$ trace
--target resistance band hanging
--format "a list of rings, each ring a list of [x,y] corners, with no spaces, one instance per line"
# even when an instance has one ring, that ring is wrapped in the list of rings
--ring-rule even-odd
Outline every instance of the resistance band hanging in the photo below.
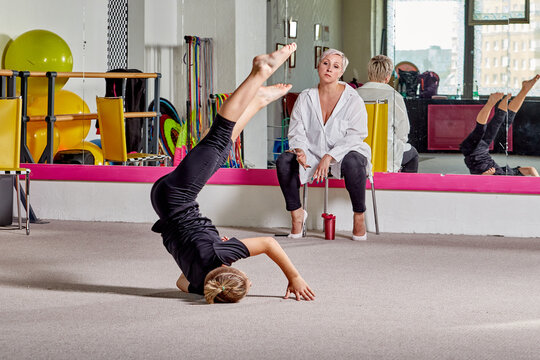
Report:
[[[186,112],[187,126],[185,144],[189,152],[204,136],[209,129],[220,107],[230,94],[213,94],[213,40],[210,38],[202,38],[195,36],[185,36],[187,47],[185,56],[186,72],[187,97],[186,104]],[[224,166],[230,168],[244,168],[243,160],[242,139],[242,134],[234,143]]]
[[[188,137],[185,141],[189,150],[197,144],[209,128],[212,122],[210,96],[213,92],[213,41],[209,38],[202,38],[195,36],[185,36],[185,40],[187,44],[187,48],[185,57],[186,71],[187,92],[186,111],[188,122]]]
[[[243,132],[235,141],[232,146],[227,159],[223,167],[232,168],[244,168],[242,142],[243,144]],[[210,97],[212,105],[211,107],[212,121],[222,105],[225,101],[231,94],[211,94]]]

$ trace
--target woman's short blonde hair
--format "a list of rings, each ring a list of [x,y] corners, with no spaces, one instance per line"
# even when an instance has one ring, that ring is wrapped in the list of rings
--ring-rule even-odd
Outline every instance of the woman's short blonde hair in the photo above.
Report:
[[[377,55],[370,60],[368,64],[368,80],[378,82],[385,82],[387,78],[391,76],[393,71],[393,64],[392,60],[388,57],[384,55]]]
[[[333,55],[338,55],[342,57],[342,72],[344,73],[349,63],[348,59],[343,52],[340,51],[335,49],[329,49],[325,51],[324,51],[321,56],[317,65],[317,68],[323,60],[327,57]]]
[[[241,300],[247,293],[249,280],[243,272],[237,269],[230,267],[219,267],[209,272],[205,278],[204,295],[207,303],[212,304],[215,302],[230,303],[235,303]]]

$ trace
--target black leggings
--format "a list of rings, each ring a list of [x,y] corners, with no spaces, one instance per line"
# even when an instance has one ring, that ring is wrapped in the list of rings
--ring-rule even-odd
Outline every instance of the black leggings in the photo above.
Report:
[[[417,173],[418,171],[419,159],[419,155],[417,151],[412,145],[410,150],[404,152],[401,166],[401,172],[406,173]]]
[[[222,117],[218,114],[210,130],[204,139],[192,149],[180,163],[175,170],[159,179],[153,186],[151,193],[151,199],[153,207],[161,219],[166,219],[179,211],[183,210],[187,205],[192,204],[208,180],[221,166],[225,161],[229,153],[232,143],[231,136],[235,123],[228,120]]]
[[[475,127],[473,130],[461,144],[460,147],[461,152],[466,156],[470,155],[476,150],[480,150],[486,153],[489,153],[489,147],[494,140],[500,128],[507,116],[508,116],[508,128],[512,124],[516,114],[515,112],[508,110],[508,112],[502,110],[497,107],[493,117],[487,124],[481,124],[477,122]],[[483,142],[481,147],[478,146],[482,140]]]
[[[345,186],[350,196],[354,212],[363,213],[366,209],[365,203],[366,171],[367,160],[365,156],[355,151],[351,151],[343,158],[341,168],[341,173],[345,181]],[[287,211],[292,211],[302,207],[299,189],[301,184],[299,177],[299,165],[295,154],[289,152],[285,152],[280,155],[276,163],[278,180],[285,199]]]

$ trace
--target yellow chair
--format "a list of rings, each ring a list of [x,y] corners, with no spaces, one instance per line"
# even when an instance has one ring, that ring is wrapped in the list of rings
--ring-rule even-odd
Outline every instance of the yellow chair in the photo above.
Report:
[[[371,160],[372,166],[372,173],[377,172],[387,172],[387,159],[388,119],[388,105],[387,100],[377,102],[366,102],[365,106],[367,111],[368,119],[368,136],[364,141],[369,145],[372,150],[372,156]]]
[[[379,100],[375,102],[365,102],[368,119],[368,135],[364,141],[371,147],[371,162],[372,166],[371,171],[368,175],[372,196],[374,216],[376,230],[376,234],[379,234],[379,227],[377,207],[373,174],[376,172],[387,172],[387,155],[388,121],[388,104],[387,100]],[[328,213],[328,187],[329,179],[325,178],[324,205],[324,213]],[[303,208],[306,209],[307,205],[307,184],[304,184],[303,191]],[[303,233],[304,237],[306,233],[306,229],[304,224]]]
[[[19,175],[25,175],[26,195],[25,193],[26,217],[26,233],[28,236],[30,232],[29,225],[29,192],[30,180],[29,178],[30,170],[25,168],[20,168],[20,155],[22,100],[20,97],[17,98],[0,99],[0,176],[14,176],[16,180],[17,198],[17,205],[19,225],[19,229],[22,229],[21,221],[20,200],[19,190],[20,188]]]
[[[146,161],[169,161],[170,157],[166,155],[139,153],[128,154],[126,144],[124,110],[123,99],[119,97],[97,97],[96,100],[101,139],[101,143],[104,161],[122,162],[122,164],[131,163],[142,163]]]

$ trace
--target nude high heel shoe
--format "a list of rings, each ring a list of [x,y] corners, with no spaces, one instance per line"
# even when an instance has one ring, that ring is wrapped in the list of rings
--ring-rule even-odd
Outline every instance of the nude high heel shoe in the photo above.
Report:
[[[367,231],[366,234],[362,235],[363,236],[358,236],[352,235],[352,240],[357,241],[366,241],[367,239]]]
[[[303,210],[304,212],[302,227],[302,231],[301,232],[296,234],[290,233],[289,233],[287,237],[289,238],[293,238],[295,239],[304,237],[303,236],[303,228],[304,230],[306,220],[308,216],[308,214],[306,210]]]

